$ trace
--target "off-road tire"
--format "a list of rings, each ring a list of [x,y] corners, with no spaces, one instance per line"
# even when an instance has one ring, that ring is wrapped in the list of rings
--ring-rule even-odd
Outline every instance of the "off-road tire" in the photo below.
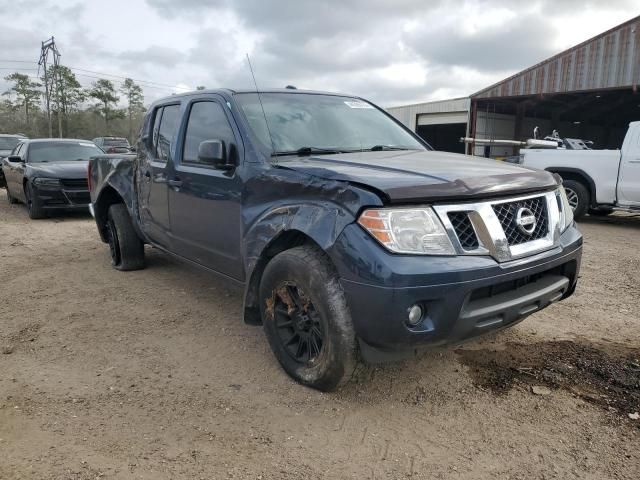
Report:
[[[34,195],[32,184],[28,182],[25,185],[25,197],[27,201],[27,206],[28,212],[30,219],[42,219],[47,217],[46,211],[42,206],[40,201],[36,194]]]
[[[260,308],[265,333],[274,354],[285,371],[297,382],[322,391],[331,391],[348,382],[352,377],[359,363],[359,355],[356,337],[347,303],[335,269],[326,255],[316,246],[304,245],[280,253],[268,263],[262,276],[259,290]],[[281,332],[276,324],[283,314],[275,308],[282,308],[280,289],[293,286],[303,291],[307,312],[313,311],[313,317],[317,323],[317,329],[323,333],[321,345],[316,357],[305,362],[297,361],[288,350],[282,337],[286,334]],[[309,342],[306,349],[312,350]]]
[[[143,269],[145,265],[144,256],[144,244],[134,229],[131,219],[125,204],[115,204],[110,206],[108,211],[106,229],[106,233],[109,245],[112,262],[112,266],[116,269],[122,271],[130,271]]]
[[[572,180],[563,180],[563,185],[569,197],[569,192],[574,192],[577,198],[577,204],[573,211],[574,218],[578,220],[586,214],[590,203],[590,195],[586,186],[578,181]]]

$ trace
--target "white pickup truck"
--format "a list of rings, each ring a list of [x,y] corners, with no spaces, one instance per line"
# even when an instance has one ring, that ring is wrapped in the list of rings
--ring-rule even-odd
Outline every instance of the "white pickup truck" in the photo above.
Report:
[[[640,211],[640,121],[631,122],[620,150],[523,149],[520,152],[520,163],[528,167],[542,169],[559,174],[562,178],[569,201],[574,211],[574,217],[579,218],[588,212],[593,215],[606,215],[615,210]]]

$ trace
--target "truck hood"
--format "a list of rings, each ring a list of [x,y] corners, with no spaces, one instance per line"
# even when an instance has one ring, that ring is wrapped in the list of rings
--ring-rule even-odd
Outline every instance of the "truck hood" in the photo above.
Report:
[[[27,175],[32,178],[37,177],[41,177],[65,179],[85,178],[87,175],[87,169],[88,161],[82,161],[76,160],[74,161],[66,161],[47,163],[31,163],[27,164]]]
[[[549,172],[531,169],[503,162],[483,158],[436,151],[381,151],[309,156],[280,157],[274,163],[277,167],[290,169],[330,180],[345,181],[370,187],[383,193],[390,203],[455,200],[467,200],[524,193],[550,189],[557,186],[556,180]]]

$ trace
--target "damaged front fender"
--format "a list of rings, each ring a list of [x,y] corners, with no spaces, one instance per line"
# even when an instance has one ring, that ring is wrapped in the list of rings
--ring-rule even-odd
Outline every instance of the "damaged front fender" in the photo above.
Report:
[[[354,222],[360,210],[365,206],[377,206],[382,205],[381,199],[374,193],[342,181],[326,180],[311,176],[301,177],[300,173],[280,168],[277,177],[272,170],[268,178],[270,185],[269,190],[260,188],[260,176],[256,177],[256,183],[250,186],[250,191],[257,192],[254,207],[264,207],[266,202],[269,207],[256,217],[255,221],[251,223],[244,234],[243,255],[245,262],[246,283],[244,299],[245,323],[260,324],[260,316],[258,301],[258,292],[261,276],[269,260],[282,251],[304,243],[316,243],[323,251],[328,252],[346,226]],[[279,198],[265,199],[262,194],[266,191],[277,193]],[[246,205],[245,212],[253,211],[252,205]],[[278,184],[278,188],[272,187],[275,180]],[[249,194],[247,198],[251,199],[254,195]]]

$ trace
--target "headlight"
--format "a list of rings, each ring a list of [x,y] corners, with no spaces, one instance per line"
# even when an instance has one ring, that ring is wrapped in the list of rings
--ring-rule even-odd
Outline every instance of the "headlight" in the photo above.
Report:
[[[557,191],[556,194],[558,200],[558,204],[560,212],[560,220],[561,232],[563,232],[572,224],[574,220],[573,211],[569,203],[564,187],[561,186]]]
[[[52,187],[56,187],[60,186],[60,182],[58,179],[50,178],[38,178],[34,179],[34,184],[38,186]]]
[[[364,211],[357,222],[386,248],[392,252],[399,253],[431,255],[455,255],[455,250],[443,226],[434,211],[430,208],[411,209],[407,208],[369,209]]]

